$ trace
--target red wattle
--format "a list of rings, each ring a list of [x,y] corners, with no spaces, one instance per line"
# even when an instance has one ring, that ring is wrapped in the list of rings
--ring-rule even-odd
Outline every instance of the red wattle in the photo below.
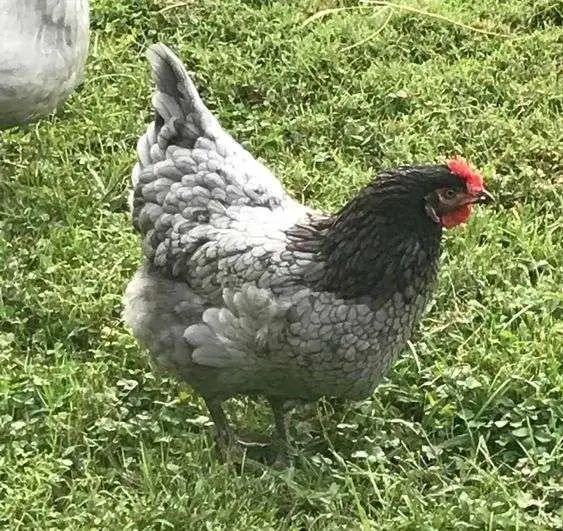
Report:
[[[456,226],[467,221],[470,216],[472,209],[472,204],[465,204],[457,209],[440,215],[440,219],[442,226],[447,228],[451,228]]]

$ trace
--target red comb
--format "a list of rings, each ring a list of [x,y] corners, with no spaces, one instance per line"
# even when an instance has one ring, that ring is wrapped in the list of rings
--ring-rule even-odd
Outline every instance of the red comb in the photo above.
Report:
[[[447,166],[450,172],[465,179],[470,192],[481,191],[484,187],[484,183],[481,174],[476,170],[472,169],[468,162],[464,158],[457,156],[447,162]]]

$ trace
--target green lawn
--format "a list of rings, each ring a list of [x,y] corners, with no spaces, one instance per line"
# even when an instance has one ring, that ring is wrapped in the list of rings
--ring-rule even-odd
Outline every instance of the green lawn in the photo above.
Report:
[[[93,0],[92,39],[85,84],[73,95],[61,117],[46,120],[27,130],[0,133],[0,528],[13,529],[355,530],[506,529],[563,529],[563,388],[561,300],[562,230],[562,111],[562,8],[558,0],[396,0],[436,16],[386,6],[335,12],[302,25],[315,12],[357,2],[228,0],[221,1]],[[234,135],[271,167],[299,199],[317,207],[336,208],[383,166],[439,160],[461,152],[485,173],[489,188],[500,199],[493,207],[479,210],[468,225],[447,233],[438,294],[415,339],[370,400],[332,410],[328,403],[296,414],[291,430],[300,456],[291,470],[240,473],[216,460],[210,427],[202,401],[173,379],[151,371],[147,358],[120,321],[121,293],[140,260],[140,244],[130,225],[126,199],[137,139],[151,115],[146,47],[161,39],[181,54],[210,107]],[[230,406],[249,429],[267,429],[269,418],[267,407],[240,400]]]

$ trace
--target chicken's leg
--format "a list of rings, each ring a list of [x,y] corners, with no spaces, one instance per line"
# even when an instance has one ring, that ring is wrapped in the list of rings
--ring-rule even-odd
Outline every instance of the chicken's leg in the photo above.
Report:
[[[236,437],[224,411],[220,400],[206,398],[205,401],[215,426],[217,437],[217,444],[226,459],[242,460],[243,456],[237,454],[250,452],[249,457],[260,462],[264,457],[263,452],[265,447],[263,442],[255,442],[251,440],[241,440]],[[286,467],[289,461],[288,448],[288,435],[284,405],[284,400],[269,396],[268,400],[271,406],[273,413],[275,425],[275,433],[270,448],[275,451],[275,458],[274,465],[282,466]]]
[[[272,442],[276,452],[275,464],[286,466],[289,462],[289,446],[288,433],[286,419],[286,414],[284,408],[285,401],[282,399],[274,397],[268,397],[268,401],[272,409],[273,413],[276,433]]]
[[[206,404],[214,423],[217,434],[217,442],[223,452],[228,452],[234,440],[232,429],[222,407],[220,400],[214,399],[205,399]]]

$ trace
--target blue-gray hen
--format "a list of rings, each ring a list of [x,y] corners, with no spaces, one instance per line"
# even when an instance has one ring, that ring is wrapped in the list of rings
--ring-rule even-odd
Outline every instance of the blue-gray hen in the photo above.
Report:
[[[0,128],[26,124],[50,113],[62,104],[81,80],[88,49],[89,31],[89,21],[88,0],[0,0]]]
[[[408,339],[431,295],[437,274],[442,226],[451,227],[468,219],[473,204],[490,198],[481,178],[460,158],[446,164],[404,167],[382,173],[336,214],[317,212],[298,203],[285,192],[281,182],[231,137],[205,107],[180,60],[164,44],[152,45],[149,54],[156,91],[153,102],[156,117],[138,143],[138,161],[133,171],[133,225],[143,238],[144,261],[128,286],[125,297],[125,319],[137,338],[150,350],[160,365],[176,373],[204,397],[222,441],[228,443],[232,435],[221,402],[237,394],[264,395],[272,405],[278,438],[286,444],[284,402],[295,399],[311,401],[323,396],[359,399],[369,396],[378,380]]]

